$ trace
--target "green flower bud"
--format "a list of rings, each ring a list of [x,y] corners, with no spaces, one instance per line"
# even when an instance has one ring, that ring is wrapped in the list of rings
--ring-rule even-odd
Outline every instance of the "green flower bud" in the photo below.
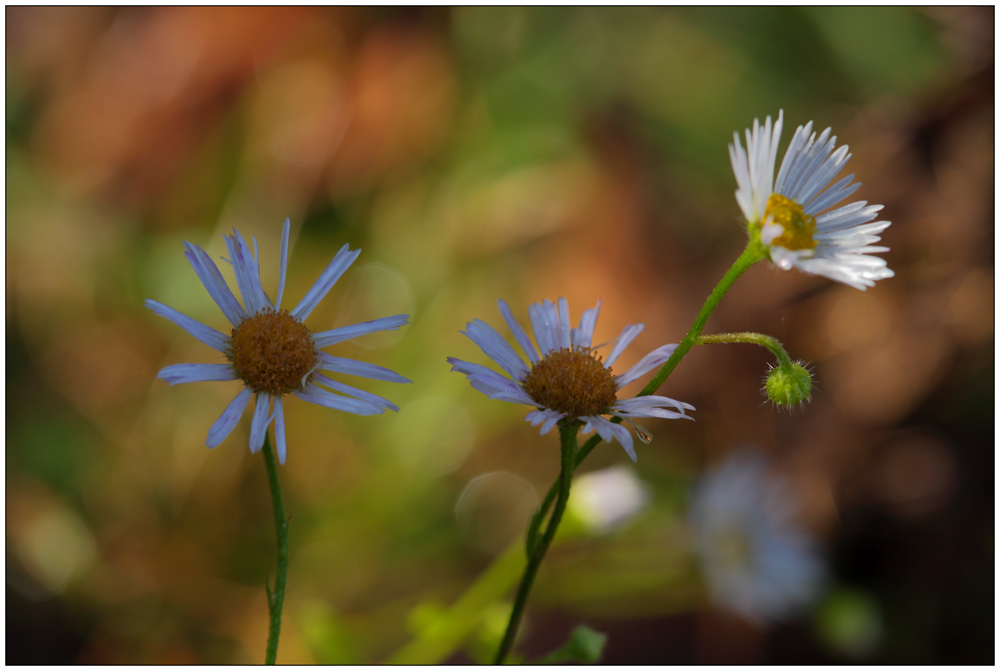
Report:
[[[765,385],[765,393],[771,401],[779,406],[788,407],[795,406],[810,400],[812,384],[810,372],[802,365],[796,362],[789,365],[780,365],[772,369],[767,378]]]

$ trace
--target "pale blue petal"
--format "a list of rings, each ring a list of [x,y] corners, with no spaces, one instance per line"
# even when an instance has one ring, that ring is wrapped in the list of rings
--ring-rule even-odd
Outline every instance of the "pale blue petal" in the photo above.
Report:
[[[540,359],[535,348],[532,344],[525,331],[513,316],[508,304],[501,299],[497,301],[499,308],[509,328],[524,352],[532,363],[537,363]]]
[[[235,236],[223,236],[228,250],[236,279],[247,313],[256,314],[270,305],[264,296],[256,266],[248,247],[240,234],[234,229]]]
[[[218,268],[209,255],[201,247],[185,241],[185,255],[207,291],[233,326],[238,326],[247,316],[245,311],[231,291]]]
[[[216,350],[225,353],[229,347],[230,338],[215,330],[189,317],[170,307],[151,299],[145,299],[145,305],[155,313],[172,321],[200,341]]]
[[[282,396],[273,396],[274,404],[275,428],[276,447],[278,459],[280,464],[284,465],[286,460],[286,453],[287,449],[286,444],[285,421]]]
[[[555,307],[551,302],[546,299],[541,303],[535,303],[529,306],[529,317],[536,340],[542,357],[546,356],[551,351],[559,349],[558,324],[558,318]]]
[[[270,403],[271,397],[266,394],[258,394],[255,409],[253,416],[249,440],[249,446],[251,453],[257,453],[262,449],[266,436],[270,415]]]
[[[398,412],[399,410],[398,406],[379,396],[341,383],[317,373],[310,379],[315,383],[329,387],[334,390],[393,411]]]
[[[290,219],[286,217],[282,230],[280,253],[280,261],[279,282],[277,296],[275,304],[275,311],[280,310],[281,303],[285,284],[290,228]],[[284,463],[283,458],[281,463]]]
[[[592,345],[593,335],[601,304],[599,299],[596,308],[584,311],[581,317],[579,328],[573,330],[572,335],[572,345],[589,349]]]
[[[234,429],[243,413],[252,395],[252,391],[248,388],[244,388],[233,400],[209,430],[206,444],[210,449],[218,446]]]
[[[568,301],[564,296],[558,299],[559,323],[559,330],[558,328],[560,348],[567,349],[571,346],[570,332],[571,326],[569,318]]]
[[[229,381],[237,379],[235,371],[231,364],[199,364],[187,363],[168,366],[160,370],[156,377],[166,381],[171,385],[183,383],[215,381]]]
[[[291,393],[304,401],[330,408],[362,416],[382,414],[384,410],[380,407],[364,401],[335,394],[319,387],[310,381],[302,390],[296,390]]]
[[[338,328],[313,334],[312,338],[316,347],[321,348],[375,332],[397,329],[407,324],[409,316],[401,314]]]
[[[389,369],[373,364],[356,360],[332,356],[324,352],[320,352],[320,369],[373,379],[399,383],[409,383],[412,381]]]
[[[604,368],[610,368],[624,350],[645,328],[644,324],[640,323],[631,325],[625,327],[616,341],[612,350],[604,364]]]
[[[515,351],[493,327],[481,320],[476,319],[466,325],[466,329],[463,333],[475,342],[484,352],[488,356],[498,364],[516,380],[523,381],[530,371],[528,367]]]
[[[338,252],[300,302],[292,311],[291,315],[301,321],[305,320],[360,254],[360,249],[351,251],[346,243]]]
[[[668,360],[676,348],[678,344],[668,344],[654,350],[644,357],[630,369],[625,373],[616,377],[615,379],[619,389],[660,366]]]

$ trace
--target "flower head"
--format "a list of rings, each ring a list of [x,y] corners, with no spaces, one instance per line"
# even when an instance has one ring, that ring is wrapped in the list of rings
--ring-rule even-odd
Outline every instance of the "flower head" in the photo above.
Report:
[[[232,432],[253,395],[257,398],[248,442],[252,453],[262,449],[268,426],[273,418],[279,462],[286,462],[283,398],[287,393],[309,402],[358,415],[372,415],[399,409],[386,399],[335,381],[319,371],[335,372],[394,382],[410,381],[384,367],[326,354],[321,348],[373,332],[396,329],[408,323],[408,315],[397,315],[317,333],[310,331],[304,321],[361,252],[344,245],[296,307],[290,311],[281,309],[286,273],[290,223],[287,218],[282,229],[280,268],[277,299],[274,303],[262,289],[255,241],[253,254],[239,231],[224,237],[243,304],[236,299],[214,262],[201,247],[185,241],[185,254],[200,280],[233,327],[228,336],[152,299],[144,301],[153,312],[176,323],[197,339],[222,353],[229,363],[205,364],[178,364],[165,367],[157,375],[172,385],[187,382],[241,380],[245,386],[210,429],[206,445],[216,447]]]
[[[715,602],[756,622],[778,619],[812,602],[818,595],[823,579],[823,564],[811,538],[801,531],[794,521],[795,503],[782,480],[767,476],[764,458],[741,452],[734,455],[703,477],[692,497],[689,516],[695,535],[696,549]]]
[[[869,246],[880,240],[879,235],[891,222],[873,221],[883,206],[860,201],[829,210],[857,190],[861,184],[853,181],[853,174],[831,183],[851,158],[846,145],[834,150],[836,140],[829,127],[818,136],[812,130],[813,121],[797,128],[786,151],[776,179],[774,169],[783,122],[783,111],[775,124],[768,117],[762,127],[755,118],[752,130],[746,129],[747,150],[743,148],[738,133],[734,133],[734,143],[729,145],[730,158],[738,186],[736,198],[750,228],[767,248],[772,262],[785,271],[794,267],[805,273],[821,275],[862,290],[894,275],[884,260],[870,254],[888,251],[886,247]]]
[[[616,340],[606,360],[602,361],[590,344],[601,304],[583,313],[578,328],[571,327],[567,299],[559,298],[558,306],[547,300],[530,306],[529,315],[538,350],[534,346],[503,300],[497,302],[505,321],[530,362],[526,363],[494,328],[477,319],[467,324],[465,334],[510,375],[506,377],[484,366],[448,357],[452,370],[466,375],[473,387],[490,398],[537,407],[525,417],[534,426],[541,424],[543,436],[563,419],[583,421],[583,434],[596,430],[605,441],[618,440],[632,460],[636,460],[631,433],[624,427],[601,416],[612,415],[627,421],[637,417],[681,418],[690,419],[684,410],[694,410],[694,406],[661,396],[647,396],[619,400],[616,395],[621,388],[666,362],[677,346],[672,343],[654,350],[624,374],[614,376],[611,367],[630,342],[645,328],[643,324],[628,325]],[[649,443],[648,432],[634,424],[640,439]]]

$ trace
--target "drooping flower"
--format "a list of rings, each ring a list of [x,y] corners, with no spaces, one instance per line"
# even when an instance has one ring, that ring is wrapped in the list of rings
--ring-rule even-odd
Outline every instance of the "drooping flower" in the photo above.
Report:
[[[694,491],[690,504],[689,519],[694,531],[696,550],[713,599],[719,605],[758,623],[781,619],[808,605],[818,597],[823,582],[824,566],[813,539],[795,522],[796,504],[783,479],[767,475],[767,465],[762,457],[739,451],[704,476]]]
[[[171,365],[160,370],[157,376],[172,385],[190,382],[242,380],[244,387],[208,431],[207,447],[218,446],[234,429],[253,395],[257,398],[248,441],[252,454],[262,449],[269,424],[274,419],[277,454],[282,465],[286,457],[285,423],[283,397],[289,393],[311,403],[359,415],[374,415],[399,408],[385,399],[334,380],[319,371],[334,372],[393,382],[410,381],[385,367],[330,355],[320,349],[373,332],[396,329],[408,323],[408,315],[397,315],[314,333],[303,323],[361,252],[344,245],[296,307],[290,311],[281,309],[286,274],[290,223],[287,218],[282,229],[280,270],[276,301],[272,302],[262,288],[255,238],[253,254],[239,231],[224,237],[243,304],[236,299],[213,260],[201,247],[185,241],[185,254],[200,280],[233,327],[228,336],[152,299],[145,300],[146,307],[177,324],[197,339],[224,354],[228,363]]]
[[[871,254],[889,251],[886,247],[870,246],[880,240],[879,235],[891,222],[873,221],[884,206],[858,201],[830,210],[861,186],[849,175],[830,185],[851,158],[846,144],[835,150],[836,140],[829,127],[818,136],[812,130],[812,121],[796,129],[775,179],[774,168],[783,122],[783,112],[779,112],[778,121],[773,125],[769,116],[762,127],[755,118],[752,130],[746,129],[747,150],[743,148],[738,133],[734,133],[734,143],[729,145],[730,158],[738,186],[736,198],[751,230],[759,230],[760,240],[768,249],[771,261],[784,271],[794,268],[809,274],[821,275],[861,290],[894,275],[883,259]]]
[[[676,343],[665,345],[648,354],[626,372],[617,376],[612,373],[611,367],[630,342],[644,329],[643,323],[626,326],[616,340],[606,360],[602,362],[591,343],[601,304],[583,313],[578,328],[571,327],[567,299],[559,298],[558,307],[548,300],[530,306],[529,315],[538,350],[534,346],[503,300],[498,300],[499,308],[509,328],[530,362],[526,363],[494,328],[478,319],[467,324],[464,333],[511,377],[506,377],[484,366],[448,357],[453,371],[465,374],[474,388],[490,398],[537,407],[524,418],[535,426],[542,425],[541,434],[546,434],[562,419],[578,419],[583,422],[582,433],[596,431],[605,441],[618,440],[632,460],[636,460],[631,434],[624,426],[610,421],[601,415],[612,415],[626,421],[639,417],[680,418],[693,419],[685,414],[685,410],[695,410],[692,405],[661,396],[647,396],[618,400],[617,395],[621,388],[665,363],[676,347]],[[633,424],[642,441],[649,442],[648,432],[640,426]]]

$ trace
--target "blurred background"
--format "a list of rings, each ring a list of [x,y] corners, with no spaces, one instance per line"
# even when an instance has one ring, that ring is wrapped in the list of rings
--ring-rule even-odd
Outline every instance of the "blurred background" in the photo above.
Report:
[[[619,445],[600,445],[580,472],[624,465],[643,493],[641,510],[613,529],[595,523],[552,550],[535,587],[519,647],[531,660],[553,650],[581,621],[609,635],[605,663],[992,663],[994,646],[994,9],[980,8],[432,8],[6,8],[6,661],[10,663],[254,663],[262,660],[268,628],[264,584],[275,571],[273,518],[263,463],[246,449],[250,415],[217,450],[203,447],[207,430],[239,387],[238,382],[169,386],[154,377],[165,364],[216,361],[215,353],[141,304],[154,297],[218,329],[229,328],[182,255],[184,239],[224,256],[221,234],[235,226],[259,239],[265,290],[276,290],[281,222],[292,219],[287,297],[297,302],[341,244],[364,253],[307,322],[314,331],[401,312],[412,314],[408,328],[334,346],[329,352],[391,367],[415,384],[358,383],[400,405],[399,414],[360,418],[292,400],[287,404],[289,457],[281,472],[291,523],[291,563],[279,663],[387,661],[479,579],[517,535],[558,472],[558,443],[522,421],[527,408],[488,400],[445,364],[445,356],[488,363],[459,329],[477,317],[507,333],[495,302],[505,298],[523,324],[531,302],[567,296],[573,318],[604,299],[594,342],[610,340],[629,322],[647,327],[621,359],[622,371],[656,346],[680,340],[708,293],[745,245],[726,146],[734,132],[785,109],[783,151],[794,127],[812,119],[851,147],[862,200],[884,204],[886,259],[897,275],[865,292],[760,263],[722,301],[705,332],[754,330],[772,334],[814,369],[813,402],[791,413],[777,410],[760,394],[770,355],[748,344],[696,348],[660,391],[696,406],[696,422],[647,421],[655,437],[633,467]],[[798,500],[796,520],[820,547],[827,575],[822,591],[795,617],[761,623],[732,614],[711,599],[688,539],[687,497],[706,470],[744,448],[764,454]],[[474,662],[493,644],[507,605],[496,600],[469,633],[430,661]]]

